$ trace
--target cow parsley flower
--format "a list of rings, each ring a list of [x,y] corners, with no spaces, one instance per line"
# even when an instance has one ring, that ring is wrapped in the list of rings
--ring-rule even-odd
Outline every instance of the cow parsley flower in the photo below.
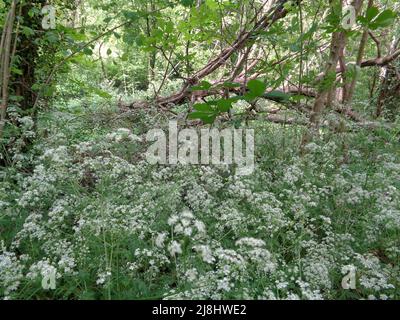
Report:
[[[176,241],[175,240],[171,242],[168,248],[171,255],[171,256],[175,256],[182,253],[182,249],[180,244]]]

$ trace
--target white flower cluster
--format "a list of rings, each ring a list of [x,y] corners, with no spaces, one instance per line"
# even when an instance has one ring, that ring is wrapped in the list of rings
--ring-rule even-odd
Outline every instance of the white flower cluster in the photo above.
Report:
[[[188,237],[201,238],[205,235],[206,231],[205,226],[203,222],[195,218],[192,212],[186,209],[181,212],[180,214],[176,215],[172,215],[168,220],[168,224],[173,228],[173,232],[178,235],[184,235]]]
[[[17,258],[13,252],[9,252],[5,250],[4,244],[2,244],[2,249],[0,252],[0,288],[3,287],[4,289],[4,295],[7,296],[12,292],[18,289],[23,278],[23,266]]]
[[[357,298],[397,299],[396,287],[400,279],[397,263],[400,252],[397,235],[400,230],[400,157],[372,149],[368,140],[363,141],[369,148],[353,146],[344,162],[341,144],[317,139],[306,147],[307,154],[300,158],[294,147],[285,149],[274,159],[270,159],[271,144],[281,140],[261,138],[260,155],[255,173],[248,177],[234,177],[230,167],[151,166],[131,153],[133,133],[127,129],[118,129],[107,136],[71,145],[67,135],[52,135],[39,146],[38,154],[43,154],[31,161],[33,172],[16,174],[15,169],[2,172],[0,182],[0,221],[6,221],[4,235],[7,245],[0,253],[0,294],[2,298],[18,298],[28,293],[46,295],[38,285],[41,277],[56,273],[57,279],[64,278],[55,294],[61,297],[71,294],[71,278],[77,286],[87,287],[94,296],[102,296],[107,289],[117,296],[128,287],[133,299],[151,296],[155,292],[166,299],[317,299],[338,298],[345,294],[340,289],[343,266],[355,266],[357,277]],[[377,162],[363,156],[366,150],[375,150]]]
[[[133,134],[132,133],[130,129],[124,128],[120,128],[114,132],[107,135],[106,138],[110,141],[114,142],[119,143],[123,141],[141,141],[141,139]]]

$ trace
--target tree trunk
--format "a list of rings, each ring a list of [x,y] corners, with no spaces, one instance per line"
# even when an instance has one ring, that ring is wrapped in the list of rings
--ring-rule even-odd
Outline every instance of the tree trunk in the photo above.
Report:
[[[347,91],[347,94],[343,102],[346,103],[350,104],[352,101],[357,81],[358,75],[362,62],[369,34],[368,33],[369,31],[367,27],[366,27],[363,32],[359,47],[358,52],[356,63],[356,71]],[[369,0],[367,10],[371,8],[373,5],[373,0]]]
[[[383,75],[381,82],[380,91],[377,102],[376,111],[376,117],[379,117],[383,115],[384,107],[385,106],[391,110],[388,115],[391,120],[394,120],[395,115],[396,111],[396,107],[400,102],[400,64],[398,63],[397,65],[387,66],[386,65],[382,71]],[[391,45],[390,51],[390,55],[393,55],[393,52],[397,52],[396,49],[399,43],[399,39],[394,38]]]
[[[336,72],[336,68],[339,60],[340,54],[344,50],[346,42],[346,36],[344,32],[340,31],[338,32],[334,32],[332,36],[330,54],[320,86],[317,96],[314,103],[313,110],[310,120],[314,129],[318,129],[319,126],[320,116],[324,109],[327,104],[331,104],[332,101],[327,101],[333,97],[331,93],[333,89],[332,85],[335,86]],[[343,6],[342,0],[333,0],[330,2],[332,11],[337,10],[342,10]],[[333,84],[329,85],[329,82],[333,82]]]
[[[17,68],[21,70],[21,75],[15,76],[12,80],[12,88],[14,95],[23,97],[20,103],[21,110],[27,110],[33,107],[37,95],[31,89],[36,82],[35,69],[38,57],[38,46],[37,41],[40,36],[40,34],[36,32],[34,36],[29,36],[21,34],[19,38],[19,42],[17,48],[17,54],[22,58]],[[35,1],[31,1],[23,6],[21,14],[23,18],[24,24],[34,30],[41,30],[41,17],[37,15],[30,17],[29,12],[33,6],[38,5],[44,6],[47,1],[45,0],[37,0]]]

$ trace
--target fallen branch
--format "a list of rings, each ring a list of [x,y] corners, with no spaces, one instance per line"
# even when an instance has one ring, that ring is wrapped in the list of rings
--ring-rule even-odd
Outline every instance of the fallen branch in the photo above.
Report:
[[[378,58],[368,60],[361,63],[361,68],[363,68],[373,66],[381,66],[379,67],[385,66],[393,61],[399,57],[400,57],[400,49],[399,49],[394,52],[384,57],[376,57]]]
[[[242,49],[261,31],[265,30],[277,21],[286,16],[288,12],[284,6],[289,0],[279,0],[274,8],[272,9],[260,19],[250,31],[242,31],[238,36],[238,37],[232,45],[225,49],[215,58],[209,62],[201,69],[185,81],[184,85],[180,91],[170,96],[156,99],[153,104],[160,106],[164,106],[177,105],[182,103],[192,95],[190,88],[198,83],[207,76],[209,75],[225,64],[234,53]],[[145,101],[131,103],[128,107],[137,107],[141,108],[149,106],[151,104]]]

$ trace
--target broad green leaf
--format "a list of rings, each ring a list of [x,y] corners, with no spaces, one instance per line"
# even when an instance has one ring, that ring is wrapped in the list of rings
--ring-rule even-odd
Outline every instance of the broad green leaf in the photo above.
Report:
[[[218,3],[214,0],[206,0],[205,2],[209,9],[213,10],[217,10],[218,8]]]
[[[135,11],[130,11],[125,10],[123,11],[123,15],[124,15],[126,19],[134,21],[138,20],[140,17],[140,15]]]
[[[263,95],[266,99],[269,99],[274,101],[281,102],[289,100],[291,96],[290,95],[280,91],[272,91],[268,93]]]
[[[266,84],[263,82],[259,80],[250,80],[247,85],[248,88],[251,94],[257,97],[258,96],[262,96],[265,92],[266,88]]]
[[[389,26],[393,23],[396,18],[396,13],[395,13],[391,10],[385,10],[379,14],[371,23],[371,28],[375,29],[380,28],[388,27]]]
[[[21,29],[22,34],[23,34],[28,37],[34,35],[35,33],[36,32],[32,29],[28,27],[24,26]]]
[[[129,57],[129,54],[127,53],[125,53],[121,56],[121,60],[124,61],[128,61]]]
[[[22,96],[10,95],[9,99],[12,101],[16,102],[20,102],[24,100],[24,97]]]
[[[36,83],[32,85],[31,90],[36,91],[40,90],[41,86],[39,83]]]
[[[93,90],[93,94],[94,93],[99,96],[103,98],[108,99],[112,98],[112,96],[108,93],[100,89],[96,88],[89,88]]]
[[[255,95],[251,92],[246,93],[243,97],[243,99],[249,102],[251,102],[260,96],[256,95]]]
[[[201,104],[196,104],[192,107],[196,110],[202,112],[214,112],[214,110],[210,104],[206,103],[199,103]]]
[[[194,0],[181,0],[180,2],[183,6],[188,7],[190,7],[194,5]]]
[[[93,51],[89,48],[84,48],[82,52],[86,55],[92,55],[93,53]]]
[[[23,71],[22,70],[15,67],[13,67],[12,66],[11,71],[13,74],[22,75],[23,73]]]
[[[222,113],[222,112],[226,112],[229,111],[232,107],[232,101],[229,99],[220,99],[222,100],[218,100],[217,103],[218,111]]]
[[[216,118],[217,114],[213,113],[194,112],[192,114],[191,112],[188,116],[189,119],[199,119],[205,123],[208,124],[210,124],[214,122]]]
[[[357,20],[361,25],[366,26],[367,26],[369,22],[367,18],[362,16],[358,16],[360,17],[357,17]]]
[[[366,13],[366,17],[365,17],[369,23],[371,21],[378,15],[379,12],[379,9],[376,7],[372,7],[368,9]]]
[[[241,87],[241,84],[232,82],[224,82],[223,85],[223,87],[228,88],[237,88]]]
[[[189,89],[192,91],[196,91],[209,90],[212,86],[212,84],[206,81],[202,81],[199,85],[195,86],[193,86]]]

